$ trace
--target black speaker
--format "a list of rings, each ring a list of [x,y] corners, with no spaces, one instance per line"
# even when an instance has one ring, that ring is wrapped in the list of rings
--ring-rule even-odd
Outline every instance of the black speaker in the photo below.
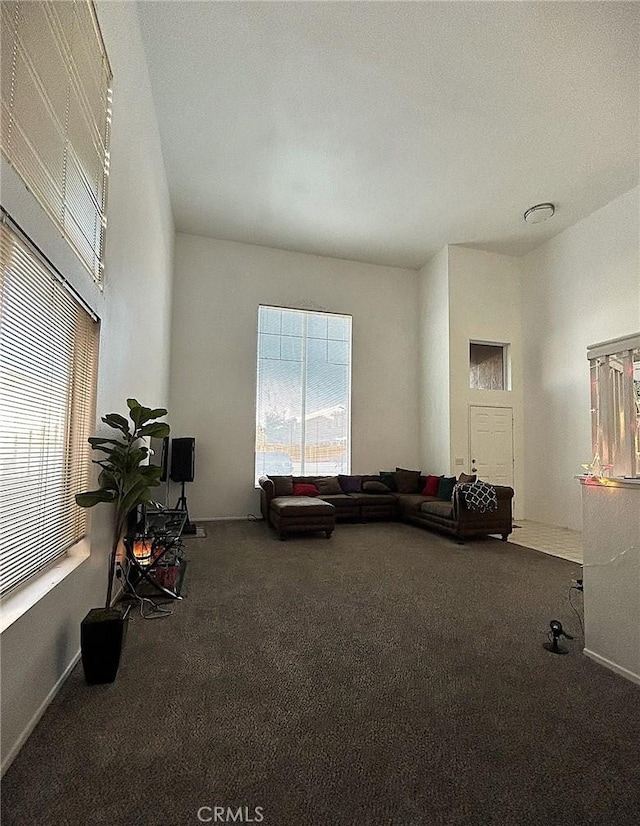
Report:
[[[195,468],[195,438],[191,437],[185,438],[173,438],[171,444],[171,456],[170,477],[173,482],[191,482],[194,480]]]

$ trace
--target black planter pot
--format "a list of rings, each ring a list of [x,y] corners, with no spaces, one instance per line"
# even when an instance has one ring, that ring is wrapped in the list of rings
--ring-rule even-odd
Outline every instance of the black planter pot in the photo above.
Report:
[[[114,682],[118,670],[122,648],[124,642],[126,622],[122,611],[118,608],[98,608],[90,610],[81,624],[81,652],[85,678],[88,684],[97,684]]]

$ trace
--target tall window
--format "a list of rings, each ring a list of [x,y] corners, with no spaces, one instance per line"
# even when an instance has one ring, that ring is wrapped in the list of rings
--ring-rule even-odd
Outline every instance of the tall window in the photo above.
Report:
[[[3,221],[0,230],[0,593],[7,592],[65,553],[85,532],[86,511],[75,506],[74,494],[88,488],[90,460],[87,439],[94,425],[95,393],[98,341],[98,325],[25,240]]]
[[[111,71],[92,3],[86,0],[13,2],[1,0],[2,57],[1,114],[0,147],[4,156],[22,179],[99,284],[102,280],[111,103]]]
[[[255,478],[264,474],[285,475],[332,475],[350,472],[351,322],[351,316],[260,306],[258,316],[257,406]]]

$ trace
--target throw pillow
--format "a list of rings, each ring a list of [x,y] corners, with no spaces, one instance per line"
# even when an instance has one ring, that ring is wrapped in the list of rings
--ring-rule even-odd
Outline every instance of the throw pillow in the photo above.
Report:
[[[341,494],[343,490],[338,480],[338,477],[317,477],[315,484],[321,494]]]
[[[439,482],[442,477],[431,475],[427,475],[425,485],[420,495],[427,496],[438,497],[438,492]]]
[[[417,493],[419,489],[419,479],[422,471],[416,471],[400,468],[396,468],[394,475],[396,481],[397,491],[401,493]]]
[[[373,493],[389,493],[390,491],[389,487],[382,482],[376,481],[367,481],[363,483],[362,488],[364,492]]]
[[[394,492],[397,490],[395,477],[395,473],[392,471],[380,471],[379,473],[380,481],[388,487],[390,491]]]
[[[476,482],[477,478],[475,474],[471,475],[463,473],[461,473],[457,480],[458,484],[471,483]]]
[[[278,475],[270,477],[274,484],[274,496],[285,496],[293,494],[293,476],[276,476]]]
[[[438,490],[438,494],[437,492],[438,499],[445,501],[450,501],[452,498],[453,490],[456,484],[456,477],[442,477],[439,479]]]
[[[320,492],[316,485],[308,483],[297,483],[293,485],[293,496],[317,496]]]
[[[357,475],[352,476],[350,475],[338,475],[338,480],[340,489],[338,493],[342,492],[347,493],[356,493],[361,491],[362,485],[361,477]]]

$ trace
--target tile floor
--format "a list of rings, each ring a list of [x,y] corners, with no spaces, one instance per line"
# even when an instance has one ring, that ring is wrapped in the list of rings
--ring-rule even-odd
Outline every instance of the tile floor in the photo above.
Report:
[[[511,542],[582,564],[583,559],[582,536],[580,532],[527,520],[515,520],[514,529],[509,538]]]

